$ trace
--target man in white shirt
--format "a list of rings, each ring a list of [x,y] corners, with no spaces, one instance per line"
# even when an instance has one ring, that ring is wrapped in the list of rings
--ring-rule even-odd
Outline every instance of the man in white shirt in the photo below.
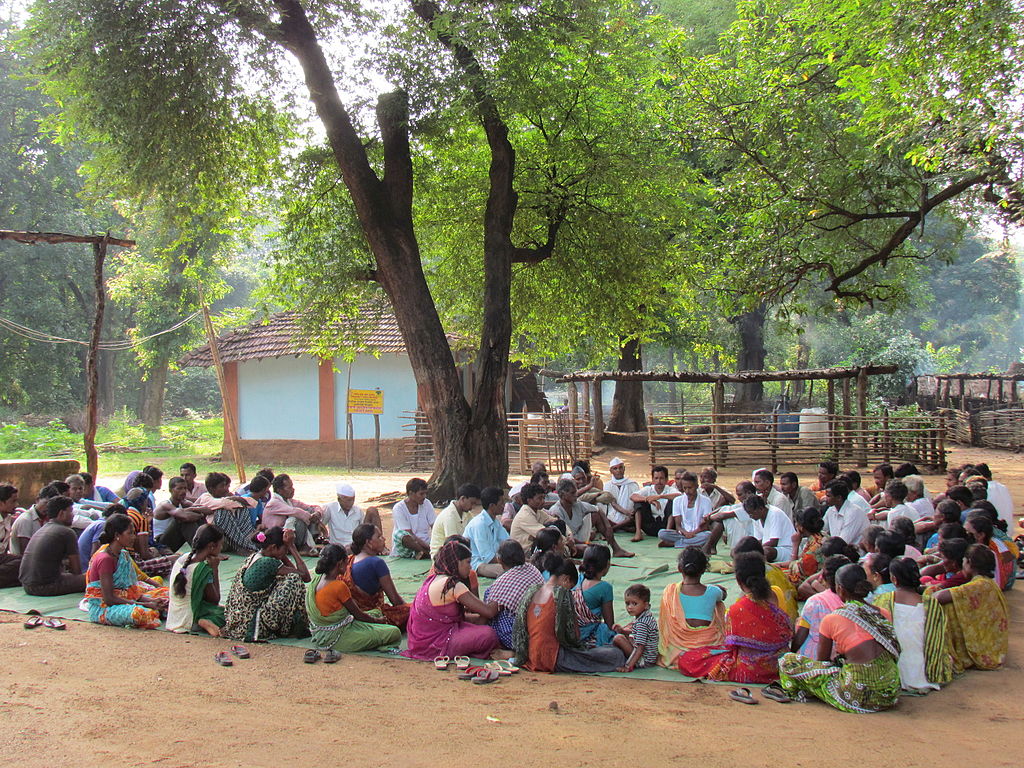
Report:
[[[657,465],[652,468],[651,474],[652,482],[631,495],[630,501],[634,503],[634,518],[635,534],[631,541],[641,541],[646,534],[657,535],[658,531],[668,526],[667,511],[671,506],[671,501],[678,495],[668,484],[668,471],[665,466]]]
[[[569,543],[575,547],[577,555],[582,555],[586,544],[590,539],[592,531],[596,529],[608,543],[614,557],[633,557],[634,553],[624,550],[615,540],[612,527],[605,514],[596,507],[578,500],[578,491],[575,481],[570,478],[562,478],[556,488],[559,500],[550,510],[550,514],[565,521],[570,537]]]
[[[398,502],[392,509],[393,528],[392,543],[392,555],[405,558],[425,559],[430,556],[430,534],[437,515],[432,504],[427,498],[427,482],[420,478],[411,478],[406,485],[406,498]]]
[[[481,489],[475,484],[464,484],[457,489],[457,498],[450,502],[436,517],[430,533],[430,554],[433,558],[450,536],[462,536],[467,523],[474,517],[473,512],[480,504]]]
[[[712,513],[711,501],[708,497],[698,492],[698,477],[690,472],[684,472],[678,484],[683,492],[673,501],[672,512],[666,528],[658,531],[659,547],[671,547],[684,548],[688,546],[698,546],[703,547],[709,542],[711,534],[705,518]]]
[[[847,543],[856,547],[869,523],[866,509],[852,502],[850,498],[850,487],[843,482],[837,480],[830,482],[826,489],[826,502],[828,506],[825,515],[825,531],[827,535],[840,537]]]
[[[765,557],[768,562],[787,562],[792,559],[792,538],[796,531],[789,517],[780,508],[768,505],[760,495],[747,496],[743,504],[744,509],[751,518],[751,535],[760,539],[765,552]]]
[[[381,530],[380,516],[377,507],[370,507],[364,512],[355,502],[355,489],[348,483],[340,482],[336,484],[336,500],[324,505],[322,509],[322,521],[327,526],[329,543],[351,549],[352,533],[360,524],[370,524]]]
[[[544,473],[546,481],[547,477],[547,472],[545,463],[541,461],[534,461],[531,466],[530,474],[530,478],[519,483],[511,487],[509,491],[509,497],[520,504],[523,503],[521,497],[517,500],[515,497],[519,496],[526,485],[538,482],[533,478],[539,473]]]
[[[717,484],[718,473],[714,467],[708,466],[702,469],[699,478],[699,486],[700,492],[707,496],[712,504],[712,509],[716,511],[722,507],[734,504],[736,500],[733,495]]]
[[[868,515],[869,520],[873,522],[879,522],[887,528],[891,527],[893,520],[901,516],[906,517],[916,523],[920,518],[919,510],[905,503],[908,491],[907,487],[902,480],[895,479],[889,481],[882,494],[882,508],[869,510]]]
[[[768,506],[774,506],[781,510],[792,520],[793,510],[791,500],[774,487],[774,474],[766,468],[756,470],[753,474],[752,481],[758,493],[765,501]]]
[[[724,534],[729,545],[733,546],[742,539],[751,535],[751,519],[744,506],[744,502],[749,496],[756,495],[756,487],[749,481],[742,481],[735,487],[735,496],[737,501],[714,512],[705,519],[710,528],[710,537],[705,546],[705,551],[710,555],[715,553],[717,544]]]
[[[975,465],[976,471],[988,481],[987,498],[996,508],[999,519],[1007,523],[1007,530],[1013,532],[1015,525],[1014,518],[1014,507],[1011,495],[1006,485],[992,479],[992,473],[987,463],[980,463]]]
[[[615,531],[633,527],[635,514],[634,509],[634,504],[631,500],[632,495],[639,492],[640,488],[639,483],[626,477],[626,468],[624,463],[620,458],[616,457],[609,462],[609,469],[611,477],[604,481],[604,490],[614,498],[609,502],[606,514]]]
[[[918,512],[918,517],[915,519],[930,518],[934,515],[934,506],[927,494],[923,480],[920,475],[908,475],[902,478],[902,479],[907,488],[908,492],[906,499],[906,503],[915,508]]]

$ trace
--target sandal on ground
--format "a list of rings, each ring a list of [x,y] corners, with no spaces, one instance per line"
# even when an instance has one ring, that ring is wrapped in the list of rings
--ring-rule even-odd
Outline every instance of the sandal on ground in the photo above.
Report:
[[[484,664],[483,667],[485,670],[497,672],[500,676],[512,676],[512,671],[504,667],[497,661],[492,661]]]
[[[773,683],[762,689],[762,695],[766,698],[781,703],[791,703],[793,700],[778,683]]]
[[[470,658],[466,656],[455,656],[454,661],[457,670],[465,670],[469,668],[470,664]]]
[[[493,662],[498,665],[502,669],[506,670],[510,673],[517,673],[520,671],[520,667],[516,666],[511,660],[497,660]]]
[[[729,696],[732,700],[746,704],[754,705],[758,704],[757,700],[752,696],[748,688],[739,688],[730,691]]]
[[[230,648],[232,654],[234,654],[237,658],[242,659],[247,659],[251,658],[251,654],[246,647],[239,645],[235,645]]]
[[[450,658],[447,656],[439,656],[434,659],[433,663],[436,670],[442,671],[446,671],[451,662]]]
[[[23,625],[25,629],[34,629],[39,627],[44,624],[44,620],[41,616],[33,616],[24,622]]]
[[[459,672],[458,677],[459,679],[468,680],[473,678],[482,671],[487,671],[483,667],[474,665],[469,667],[466,669]]]
[[[44,626],[51,629],[60,630],[66,630],[67,626],[65,622],[59,619],[55,618],[46,618],[43,622]]]
[[[323,660],[325,664],[334,664],[342,658],[342,654],[334,649],[329,649],[325,651]]]
[[[233,666],[233,662],[228,652],[221,651],[214,655],[214,661],[219,665],[227,667]]]
[[[485,684],[492,683],[498,680],[500,676],[500,673],[492,669],[483,669],[482,671],[472,678],[473,684]]]
[[[320,661],[322,657],[319,651],[315,649],[309,649],[305,651],[303,658],[304,663],[310,664],[314,664],[319,661]]]

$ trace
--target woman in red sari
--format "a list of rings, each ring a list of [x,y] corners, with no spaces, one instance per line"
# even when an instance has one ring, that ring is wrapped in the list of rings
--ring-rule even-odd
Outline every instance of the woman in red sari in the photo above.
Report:
[[[777,597],[765,577],[765,559],[755,551],[736,554],[734,561],[737,583],[745,594],[728,609],[725,638],[723,646],[692,649],[681,655],[678,661],[679,671],[686,676],[713,680],[749,683],[769,683],[778,679],[778,659],[787,650],[794,632],[787,614],[779,608]]]

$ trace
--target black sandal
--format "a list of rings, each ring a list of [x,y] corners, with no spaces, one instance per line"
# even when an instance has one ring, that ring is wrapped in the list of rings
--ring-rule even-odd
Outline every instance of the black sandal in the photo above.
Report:
[[[305,651],[303,658],[304,663],[314,664],[322,659],[320,652],[315,649],[309,649]]]

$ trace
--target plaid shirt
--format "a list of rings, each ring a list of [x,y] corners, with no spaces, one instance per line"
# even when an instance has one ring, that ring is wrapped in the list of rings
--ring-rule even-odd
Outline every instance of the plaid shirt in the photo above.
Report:
[[[527,563],[523,565],[514,567],[503,573],[496,580],[485,592],[484,600],[495,602],[513,613],[517,611],[524,595],[529,588],[543,584],[544,580],[539,570],[531,564]]]

